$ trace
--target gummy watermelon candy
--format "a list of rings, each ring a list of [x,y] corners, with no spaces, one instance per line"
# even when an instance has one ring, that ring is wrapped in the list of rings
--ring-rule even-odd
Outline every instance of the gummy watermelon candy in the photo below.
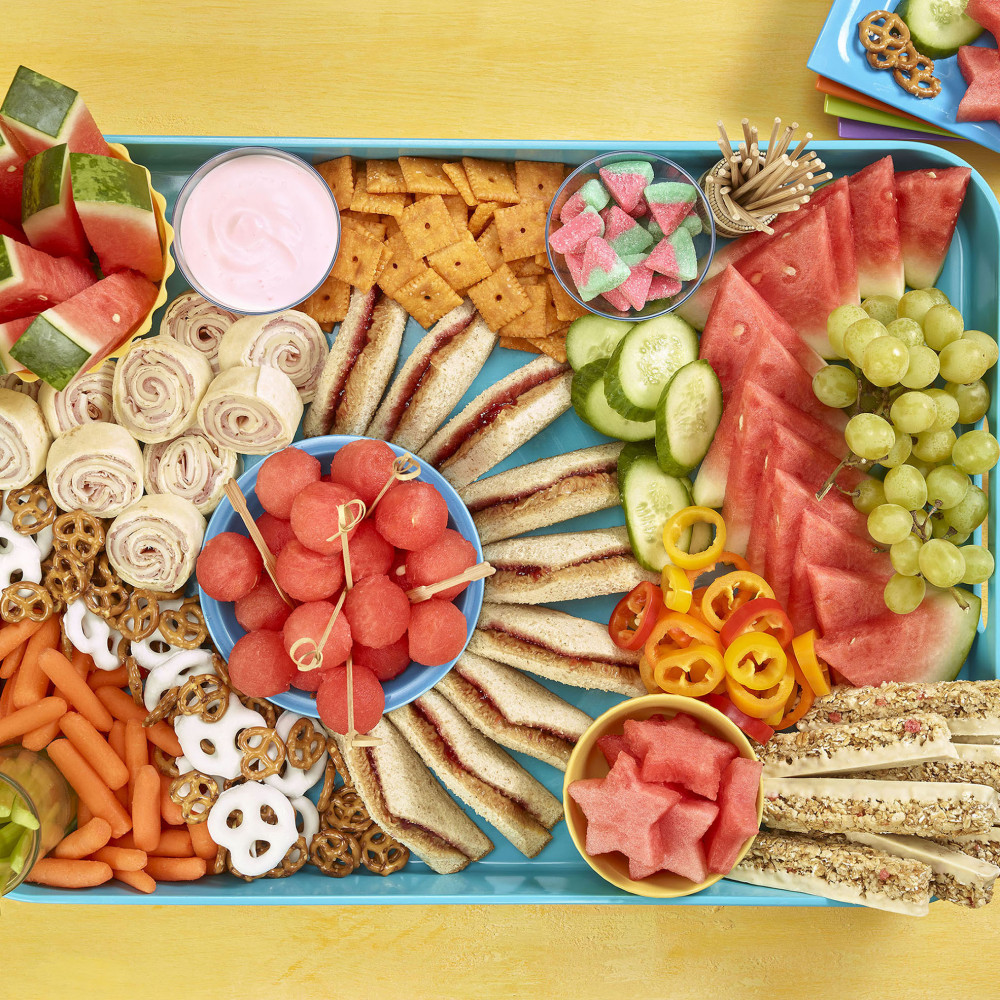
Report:
[[[648,185],[644,190],[643,195],[649,207],[649,211],[661,231],[668,236],[674,232],[688,215],[697,198],[697,191],[692,185],[682,182],[671,182],[667,181]]]
[[[631,214],[643,196],[644,189],[653,180],[653,170],[648,161],[639,160],[618,161],[599,169],[599,175],[605,186],[620,207],[626,212]]]

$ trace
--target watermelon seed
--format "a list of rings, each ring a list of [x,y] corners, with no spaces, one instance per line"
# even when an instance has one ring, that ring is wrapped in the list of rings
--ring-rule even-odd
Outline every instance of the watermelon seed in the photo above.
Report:
[[[117,323],[121,323],[121,318],[120,314],[116,313],[112,315],[113,322]]]
[[[783,272],[790,277],[794,277],[797,272],[796,268],[789,265],[783,268]]]

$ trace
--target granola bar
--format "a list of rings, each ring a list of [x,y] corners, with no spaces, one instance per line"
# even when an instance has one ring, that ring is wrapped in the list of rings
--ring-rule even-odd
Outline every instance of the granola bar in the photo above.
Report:
[[[982,833],[945,838],[934,838],[937,842],[945,844],[970,856],[1000,867],[1000,827],[995,827],[990,830]]]
[[[934,760],[880,770],[866,769],[851,773],[852,778],[904,781],[923,781],[960,783],[964,782],[989,786],[1000,792],[1000,747],[981,745],[953,744],[954,756],[946,759]]]

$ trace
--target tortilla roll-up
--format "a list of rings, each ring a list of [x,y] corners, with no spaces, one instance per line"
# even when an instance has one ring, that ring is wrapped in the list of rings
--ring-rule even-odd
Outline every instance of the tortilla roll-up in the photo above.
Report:
[[[377,746],[351,746],[345,737],[328,731],[337,743],[357,791],[377,826],[408,848],[439,874],[450,874],[464,869],[471,861],[480,860],[494,848],[492,842],[451,798],[395,726],[383,717],[368,735],[381,741]]]
[[[240,462],[237,452],[220,445],[199,428],[193,428],[171,441],[146,445],[143,450],[144,482],[147,494],[171,494],[191,501],[200,513],[207,516],[217,507],[223,495],[228,480],[237,476]]]
[[[172,337],[180,343],[198,350],[210,364],[214,376],[220,371],[218,357],[219,345],[224,334],[240,316],[212,303],[196,292],[188,291],[175,298],[167,307],[160,325],[159,335]]]
[[[856,688],[842,686],[834,687],[830,694],[816,699],[812,707],[798,724],[800,731],[833,724],[849,723],[916,713],[935,713],[945,718],[953,735],[993,734],[1000,739],[1000,680],[958,680],[926,683],[894,683]]]
[[[1000,797],[994,789],[978,784],[937,782],[901,782],[845,777],[811,777],[765,778],[762,826],[805,833],[839,833],[860,832],[905,834],[928,837],[982,832],[1000,822]]]
[[[144,498],[116,517],[107,531],[106,549],[110,563],[121,578],[135,587],[145,588],[158,592],[173,592],[183,587],[193,571],[202,543],[206,526],[205,518],[189,500],[169,495],[151,495]]]
[[[218,355],[220,370],[239,366],[273,368],[284,373],[296,387],[304,404],[313,399],[328,350],[326,337],[316,320],[295,308],[276,313],[242,317],[230,326],[221,339]]]
[[[500,745],[536,758],[564,771],[575,744],[592,722],[592,718],[523,673],[509,666],[466,651],[436,687],[477,728]]]
[[[542,357],[516,370],[478,395],[460,413],[441,428],[419,451],[419,457],[429,462],[457,489],[463,488],[493,468],[564,413],[571,405],[570,390],[573,373],[569,366],[547,357]]]
[[[616,506],[620,501],[617,479],[617,460],[624,444],[616,442],[582,449],[517,467],[487,478],[476,480],[458,493],[471,511],[482,545],[521,535],[529,531]]]
[[[405,309],[392,299],[383,297],[376,286],[368,292],[353,289],[347,315],[340,326],[319,375],[314,399],[305,419],[304,432],[307,438],[330,433],[363,435],[373,418],[395,368],[408,317]]]
[[[38,402],[50,431],[54,438],[80,425],[93,422],[102,423],[115,423],[113,411],[113,381],[116,365],[115,359],[108,359],[95,371],[77,374],[65,389],[60,391],[43,382],[39,382]]]
[[[989,786],[1000,792],[1000,747],[983,745],[956,744],[952,743],[953,756],[877,771],[860,771],[851,773],[851,777],[909,781],[965,782]]]
[[[116,366],[113,384],[113,410],[116,421],[128,430],[136,440],[147,444],[174,439],[194,424],[198,408],[213,378],[210,364],[200,352],[169,337],[159,336],[137,341],[129,352]]]
[[[799,732],[777,733],[758,750],[758,757],[764,762],[764,775],[776,777],[815,774],[830,774],[863,770],[877,777],[879,769],[918,765],[927,760],[957,757],[946,721],[940,716],[929,714],[916,714],[897,718],[844,724]]]
[[[391,441],[414,453],[423,447],[452,411],[475,380],[496,344],[498,337],[477,314],[470,300],[466,299],[437,322],[416,345],[390,386],[366,431],[366,436]]]
[[[10,389],[0,389],[0,489],[20,488],[31,483],[44,470],[52,436],[38,403],[27,395]]]
[[[140,499],[143,493],[143,463],[141,450],[129,431],[117,424],[89,423],[74,428],[59,436],[49,450],[46,466],[48,487],[57,506],[67,511],[80,510],[100,518],[114,518]]]
[[[476,628],[467,647],[470,652],[546,678],[579,687],[619,693],[631,696],[647,694],[639,673],[640,651],[620,650],[610,639],[607,628],[595,622],[543,607],[484,602]]]
[[[798,892],[898,913],[921,916],[929,911],[931,870],[928,865],[834,837],[811,837],[799,834],[761,830],[745,856],[726,877],[734,881]]]
[[[894,855],[926,864],[931,870],[931,892],[940,899],[971,908],[985,906],[992,898],[994,884],[1000,872],[997,866],[964,854],[957,850],[919,837],[854,833],[846,835],[848,840]]]
[[[498,830],[526,857],[536,857],[551,839],[550,829],[563,818],[562,804],[503,750],[472,726],[442,694],[432,690],[413,702],[391,712],[389,718],[447,788]]]
[[[242,454],[264,455],[287,447],[293,440],[303,413],[303,404],[297,388],[284,373],[272,368],[254,368],[239,366],[223,370],[212,382],[202,400],[198,413],[198,426],[219,445]]]

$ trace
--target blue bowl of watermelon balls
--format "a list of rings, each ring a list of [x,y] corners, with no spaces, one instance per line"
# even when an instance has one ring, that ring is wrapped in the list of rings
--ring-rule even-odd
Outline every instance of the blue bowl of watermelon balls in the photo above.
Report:
[[[658,317],[676,309],[702,282],[714,253],[716,238],[712,211],[697,181],[679,165],[658,154],[626,151],[602,154],[580,165],[565,179],[550,205],[546,226],[546,248],[551,267],[566,292],[585,310],[610,319],[628,321]]]
[[[624,701],[597,718],[577,742],[566,767],[563,796],[566,821],[574,844],[592,869],[608,882],[628,892],[654,898],[675,898],[702,890],[727,875],[747,852],[758,831],[763,809],[762,766],[743,732],[721,712],[699,700],[673,695],[657,694]]]
[[[228,662],[233,685],[244,694],[267,699],[286,709],[320,719],[333,730],[347,732],[346,657],[352,651],[355,729],[367,733],[385,712],[407,704],[431,688],[451,669],[471,636],[483,601],[483,580],[445,591],[425,601],[411,604],[405,591],[453,577],[483,560],[481,547],[470,512],[447,481],[426,462],[414,480],[394,483],[375,508],[349,535],[348,548],[354,586],[328,629],[345,581],[344,557],[337,529],[337,508],[359,497],[369,506],[390,477],[392,462],[406,451],[390,443],[352,436],[334,435],[302,440],[247,470],[238,481],[250,513],[276,560],[276,578],[296,607],[290,608],[273,584],[239,515],[225,498],[211,517],[196,570],[204,615],[213,643]],[[292,662],[318,646],[324,635],[322,666],[302,671]]]

